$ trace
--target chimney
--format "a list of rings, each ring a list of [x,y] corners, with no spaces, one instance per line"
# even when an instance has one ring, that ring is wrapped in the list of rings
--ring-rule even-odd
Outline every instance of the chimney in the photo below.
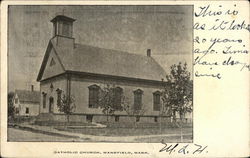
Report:
[[[150,57],[151,57],[151,49],[147,49],[147,56]]]
[[[34,89],[34,85],[31,85],[31,90],[33,93]]]

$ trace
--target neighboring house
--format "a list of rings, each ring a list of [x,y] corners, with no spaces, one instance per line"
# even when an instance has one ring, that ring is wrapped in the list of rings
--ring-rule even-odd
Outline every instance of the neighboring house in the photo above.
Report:
[[[32,86],[32,90],[31,91],[25,90],[15,90],[14,98],[13,102],[15,109],[15,115],[18,116],[37,116],[39,113],[40,96],[40,92],[38,91],[34,91]]]
[[[124,111],[117,111],[109,120],[114,121],[125,122],[131,120],[139,122],[157,122],[160,111],[160,92],[162,88],[162,79],[166,77],[166,73],[163,69],[151,56],[151,51],[149,48],[144,55],[139,55],[115,50],[100,48],[93,46],[75,43],[75,40],[72,36],[73,32],[73,22],[76,20],[63,15],[59,15],[52,19],[51,21],[54,27],[54,34],[47,47],[37,79],[40,83],[41,95],[40,113],[44,116],[53,116],[53,120],[65,120],[63,115],[58,110],[58,104],[60,104],[61,93],[64,92],[68,95],[74,96],[76,108],[75,107],[74,114],[70,117],[75,121],[94,121],[96,122],[106,120],[106,116],[102,112],[102,111],[97,105],[100,86],[103,86],[108,83],[116,84],[117,94],[117,98],[119,98],[123,93],[128,99],[133,109],[146,111],[140,116],[129,115]],[[120,99],[117,99],[120,105]]]

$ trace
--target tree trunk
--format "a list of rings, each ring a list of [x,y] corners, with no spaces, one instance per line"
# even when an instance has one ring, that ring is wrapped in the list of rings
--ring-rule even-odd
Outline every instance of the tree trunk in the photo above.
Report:
[[[183,121],[183,112],[181,110],[179,112],[181,124]]]
[[[183,131],[182,127],[183,121],[183,113],[180,109],[179,113],[180,117],[180,123],[181,137],[181,142],[183,142]]]
[[[176,111],[173,111],[173,122],[176,122]]]

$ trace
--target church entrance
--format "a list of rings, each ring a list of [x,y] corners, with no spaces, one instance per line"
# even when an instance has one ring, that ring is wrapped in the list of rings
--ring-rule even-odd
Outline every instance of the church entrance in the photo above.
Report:
[[[53,113],[53,109],[54,99],[55,98],[51,97],[49,99],[49,113]]]

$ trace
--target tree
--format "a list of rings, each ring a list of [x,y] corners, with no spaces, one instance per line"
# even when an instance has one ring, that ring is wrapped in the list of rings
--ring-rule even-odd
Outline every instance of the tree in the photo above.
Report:
[[[123,110],[123,106],[125,98],[125,96],[124,96],[121,88],[117,87],[115,87],[115,85],[106,84],[103,88],[100,88],[99,98],[98,105],[102,110],[102,111],[107,117],[107,122],[109,122],[109,116],[114,114],[116,110],[117,111],[121,111]]]
[[[8,117],[9,117],[13,118],[15,114],[15,109],[13,101],[14,97],[14,92],[9,92],[8,95]]]
[[[169,114],[173,117],[174,123],[176,123],[176,113],[179,113],[180,118],[181,122],[181,141],[182,139],[182,129],[183,117],[184,119],[186,113],[192,111],[193,103],[193,92],[192,90],[193,84],[190,77],[191,77],[190,72],[188,72],[187,68],[187,64],[182,64],[181,62],[177,65],[175,65],[175,64],[171,66],[170,74],[166,76],[167,82],[164,82],[164,89],[162,93],[162,98],[163,106]]]
[[[130,103],[126,103],[128,104],[124,104],[123,108],[129,116],[141,117],[140,116],[144,115],[144,114],[146,111],[145,106],[141,105],[141,108],[139,109],[135,109],[133,106],[132,107]],[[137,124],[138,123],[134,122],[134,127],[137,128]]]
[[[70,95],[66,95],[63,91],[61,91],[61,95],[60,104],[59,102],[58,107],[59,111],[64,113],[65,115],[66,113],[67,118],[67,122],[69,122],[69,117],[71,113],[72,115],[74,108],[75,110],[76,105],[75,107],[75,101],[74,96]]]
[[[130,115],[140,116],[144,114],[146,111],[145,107],[142,105],[141,104],[141,109],[136,109],[132,106],[129,106],[132,104],[124,104],[124,108],[123,106],[124,112],[125,110],[127,114]]]
[[[193,84],[190,78],[191,76],[187,69],[187,65],[186,63],[184,64],[180,63],[177,65],[172,65],[171,68],[170,74],[166,76],[167,82],[165,82],[164,89],[162,93],[162,97],[163,105],[170,115],[173,116],[173,120],[176,121],[176,113],[179,113],[180,118],[182,121],[184,117],[186,112],[191,112],[192,110],[193,92],[192,90]]]

